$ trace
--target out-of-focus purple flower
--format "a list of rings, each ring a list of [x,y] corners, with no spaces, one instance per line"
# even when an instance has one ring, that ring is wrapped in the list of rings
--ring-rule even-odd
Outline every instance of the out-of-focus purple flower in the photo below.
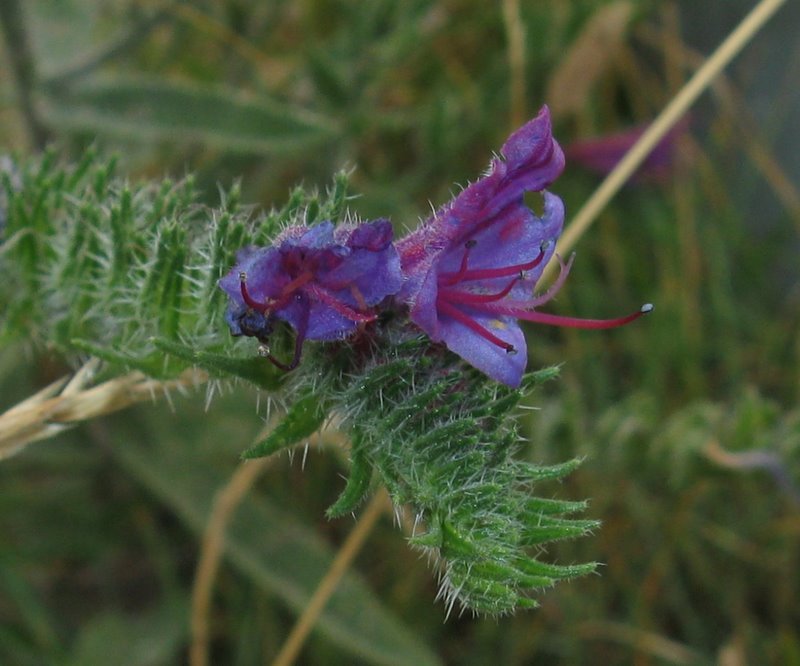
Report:
[[[277,320],[288,322],[296,332],[295,354],[288,366],[271,357],[278,366],[290,369],[298,364],[304,339],[327,341],[342,339],[355,332],[359,325],[376,319],[372,308],[386,297],[397,293],[402,284],[399,257],[393,243],[393,230],[388,220],[378,220],[356,226],[336,226],[327,220],[311,227],[299,226],[288,227],[277,239],[273,246],[261,248],[249,247],[239,252],[236,266],[218,283],[232,300],[225,316],[233,335],[249,335],[265,342]]]
[[[609,174],[645,132],[649,125],[642,125],[620,132],[573,142],[564,149],[569,163],[576,163],[588,170],[603,175]],[[675,166],[679,139],[688,132],[689,124],[688,118],[684,118],[667,133],[650,153],[636,172],[635,179],[646,181],[660,181],[665,179]]]
[[[420,228],[397,243],[406,280],[398,298],[409,305],[411,319],[435,341],[441,342],[468,362],[494,379],[513,387],[519,386],[527,361],[526,343],[517,319],[549,324],[589,328],[605,328],[619,325],[640,316],[641,312],[616,320],[581,320],[536,312],[534,308],[548,301],[564,283],[570,264],[563,265],[560,276],[547,292],[538,296],[534,294],[535,285],[553,252],[564,221],[564,205],[558,197],[543,190],[563,171],[564,155],[552,136],[549,112],[544,106],[538,116],[512,134],[502,148],[500,157],[493,160],[488,173],[439,210]],[[524,193],[542,191],[543,213],[540,218],[524,203]]]

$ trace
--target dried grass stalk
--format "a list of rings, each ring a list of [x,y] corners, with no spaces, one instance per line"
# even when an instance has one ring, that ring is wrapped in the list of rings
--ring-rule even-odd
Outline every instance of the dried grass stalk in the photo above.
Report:
[[[140,372],[133,372],[93,386],[92,381],[100,365],[98,359],[90,359],[74,376],[61,378],[0,415],[0,461],[22,450],[29,443],[55,436],[81,422],[111,413],[146,400],[154,400],[169,393],[173,389],[181,390],[204,383],[209,378],[205,372],[195,369],[185,370],[176,380],[162,381],[153,380]]]

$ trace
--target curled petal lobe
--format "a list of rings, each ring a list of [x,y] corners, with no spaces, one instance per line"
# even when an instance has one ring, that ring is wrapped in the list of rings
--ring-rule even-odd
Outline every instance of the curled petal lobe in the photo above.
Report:
[[[420,274],[426,270],[430,259],[451,244],[466,239],[475,233],[478,225],[488,226],[507,206],[518,207],[523,205],[522,198],[525,192],[543,190],[559,176],[565,166],[563,152],[552,136],[549,110],[544,106],[537,116],[512,134],[501,149],[500,157],[492,160],[488,173],[465,189],[450,202],[437,211],[432,218],[397,243],[408,282],[400,296],[413,300],[413,292],[418,285]]]

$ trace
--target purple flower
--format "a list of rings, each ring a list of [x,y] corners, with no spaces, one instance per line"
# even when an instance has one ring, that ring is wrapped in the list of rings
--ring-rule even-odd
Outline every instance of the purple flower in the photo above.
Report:
[[[406,280],[398,297],[410,306],[410,319],[430,336],[494,379],[513,387],[519,386],[527,361],[526,342],[517,320],[587,328],[605,328],[620,325],[641,315],[641,311],[617,320],[581,320],[536,312],[534,308],[548,301],[562,285],[568,273],[570,263],[563,265],[560,276],[546,294],[535,296],[534,289],[544,267],[555,251],[555,243],[562,230],[564,215],[563,203],[558,197],[543,190],[563,171],[564,155],[552,136],[549,112],[544,106],[538,115],[510,136],[485,176],[464,190],[417,230],[397,243]],[[541,218],[533,213],[524,202],[524,193],[542,192],[544,206]]]
[[[280,367],[291,370],[298,364],[304,339],[327,341],[342,339],[355,332],[358,326],[376,318],[372,308],[386,297],[397,293],[402,284],[399,257],[392,243],[393,233],[389,220],[379,220],[357,226],[335,226],[328,220],[311,227],[295,226],[286,228],[271,247],[249,247],[239,252],[236,266],[218,283],[232,300],[226,316],[233,335],[249,335],[265,342],[277,320],[288,322],[296,332],[295,355],[288,365],[271,358]]]
[[[604,175],[610,173],[645,132],[649,126],[643,125],[612,134],[576,141],[564,148],[568,159],[591,171]],[[688,134],[690,121],[686,116],[670,130],[656,145],[638,169],[636,179],[642,181],[663,181],[669,174],[675,165],[680,141]]]

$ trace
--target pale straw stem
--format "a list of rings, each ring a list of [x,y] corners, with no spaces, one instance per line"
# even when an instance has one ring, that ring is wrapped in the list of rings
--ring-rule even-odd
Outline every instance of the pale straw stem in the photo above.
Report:
[[[225,553],[227,530],[238,508],[246,498],[248,493],[260,476],[276,459],[276,454],[267,457],[244,462],[238,466],[229,480],[215,495],[203,535],[192,590],[190,618],[191,640],[189,659],[190,666],[208,666],[211,631],[211,616],[213,593],[221,563]],[[326,428],[311,435],[304,443],[306,447],[323,444],[333,444],[333,451],[346,449],[349,444],[348,438],[337,429],[335,421],[328,424]],[[262,441],[274,426],[274,421],[261,430],[254,442]]]
[[[504,24],[508,42],[507,47],[507,54],[509,66],[510,80],[511,127],[516,128],[524,123],[526,116],[525,56],[525,32],[520,13],[520,0],[503,0],[502,4]]]
[[[264,470],[273,462],[274,456],[242,462],[229,481],[216,495],[201,544],[200,555],[194,580],[192,593],[190,625],[192,638],[189,659],[190,666],[205,666],[209,663],[210,621],[210,614],[212,595],[224,548],[227,527],[235,511]]]
[[[273,662],[271,666],[289,666],[294,663],[308,635],[317,622],[319,616],[354,559],[361,549],[367,537],[381,515],[392,507],[385,489],[381,489],[371,500],[360,517],[356,525],[342,545],[330,568],[317,587],[312,597],[285,642],[281,650]]]
[[[54,436],[82,422],[120,410],[142,401],[153,400],[161,395],[168,395],[171,389],[181,390],[207,381],[207,373],[194,369],[187,370],[174,380],[160,381],[150,379],[138,371],[115,378],[95,386],[89,386],[99,366],[99,361],[91,359],[71,378],[61,378],[0,415],[0,461],[20,451],[29,443]]]
[[[741,52],[748,42],[787,0],[761,0],[720,45],[655,119],[641,137],[580,209],[557,243],[557,251],[562,255],[567,254],[595,220],[611,199],[629,179],[659,142],[673,127],[688,109],[707,88],[726,66]],[[542,280],[549,282],[558,267],[557,263],[551,260],[544,272]]]

